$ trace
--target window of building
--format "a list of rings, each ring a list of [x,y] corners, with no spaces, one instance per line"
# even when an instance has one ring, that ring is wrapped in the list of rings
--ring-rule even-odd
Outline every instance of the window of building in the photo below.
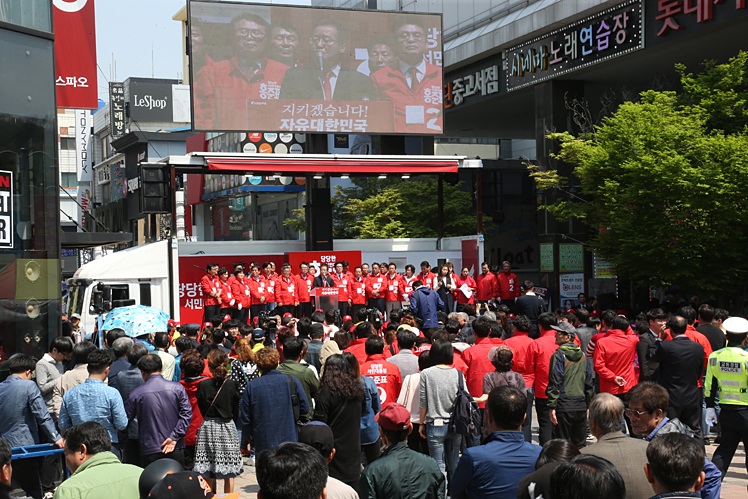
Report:
[[[63,150],[75,150],[75,138],[61,137],[60,140],[60,149]]]
[[[60,184],[61,187],[72,188],[77,187],[77,173],[66,173],[61,173]]]

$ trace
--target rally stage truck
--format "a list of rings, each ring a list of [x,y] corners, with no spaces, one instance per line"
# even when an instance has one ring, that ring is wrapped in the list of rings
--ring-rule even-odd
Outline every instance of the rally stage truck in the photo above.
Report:
[[[208,263],[215,263],[232,271],[235,263],[274,262],[279,272],[282,263],[291,263],[294,273],[298,272],[300,262],[305,261],[317,268],[323,263],[331,265],[338,261],[349,261],[351,270],[363,262],[391,262],[397,265],[398,272],[403,272],[406,264],[414,264],[418,273],[421,261],[428,261],[432,266],[451,261],[457,268],[466,264],[474,273],[482,256],[482,236],[465,236],[438,240],[434,238],[412,239],[335,240],[336,251],[305,251],[305,241],[228,241],[194,242],[178,241],[174,238],[137,246],[103,256],[80,267],[67,282],[69,290],[64,310],[68,317],[75,313],[80,314],[82,327],[89,333],[95,330],[97,317],[114,307],[138,304],[159,308],[181,323],[200,323],[203,316],[203,298],[199,283]]]

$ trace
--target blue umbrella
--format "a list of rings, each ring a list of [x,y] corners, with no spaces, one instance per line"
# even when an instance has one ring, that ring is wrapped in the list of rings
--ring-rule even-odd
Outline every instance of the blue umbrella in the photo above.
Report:
[[[141,305],[131,305],[133,306],[119,307],[111,310],[107,315],[102,327],[103,331],[119,328],[123,329],[128,336],[133,338],[144,334],[160,332],[167,332],[168,326],[169,315],[160,309]]]

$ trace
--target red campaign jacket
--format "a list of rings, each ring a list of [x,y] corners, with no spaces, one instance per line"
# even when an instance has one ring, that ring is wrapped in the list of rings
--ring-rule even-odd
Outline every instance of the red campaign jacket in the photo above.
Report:
[[[527,366],[534,366],[534,384],[536,397],[545,399],[547,398],[546,391],[549,379],[550,359],[556,351],[558,347],[555,342],[555,330],[552,329],[543,333],[538,339],[534,340],[527,352],[526,363]]]
[[[475,295],[477,291],[473,291],[469,299],[465,295],[459,288],[464,284],[467,284],[468,288],[472,288],[477,290],[477,285],[475,281],[472,277],[468,276],[467,278],[463,279],[459,277],[455,280],[457,287],[457,304],[475,304]]]
[[[260,276],[256,279],[252,277],[247,278],[249,288],[250,292],[250,305],[259,305],[264,303],[259,300],[265,296],[265,280]]]
[[[404,276],[403,275],[403,280],[405,284],[404,289],[404,293],[406,296],[405,301],[409,301],[411,295],[413,291],[412,284],[417,280],[417,276],[413,275],[412,277],[408,278]]]
[[[212,292],[217,292],[219,288],[216,282],[219,278],[215,275],[213,279],[207,274],[201,278],[200,285],[203,297],[204,306],[213,306],[220,305],[220,301],[209,294]]]
[[[392,279],[388,274],[385,276],[383,286],[385,290],[385,301],[392,301],[401,302],[403,299],[403,295],[405,291],[405,283],[402,277],[396,273]]]
[[[353,305],[366,305],[366,283],[363,278],[359,279],[354,278],[348,282],[348,294],[351,301]]]
[[[242,280],[237,279],[239,278],[234,278],[230,285],[234,297],[237,301],[237,304],[241,303],[242,307],[245,308],[249,307],[251,299],[250,298],[250,291],[248,279],[246,277]]]
[[[412,88],[409,87],[405,76],[400,70],[386,67],[375,72],[371,76],[380,101],[390,101],[394,103],[395,123],[395,132],[424,133],[438,133],[443,131],[443,119],[441,111],[442,103],[442,69],[425,61],[426,70],[421,81],[415,80]],[[407,105],[424,107],[424,124],[406,124],[406,109]]]
[[[512,300],[518,298],[520,295],[520,290],[519,281],[516,275],[511,272],[508,274],[500,272],[497,277],[498,296],[503,300]]]
[[[294,305],[299,302],[297,280],[292,276],[287,278],[280,276],[275,281],[275,299],[277,306]]]
[[[349,297],[348,287],[349,281],[349,277],[344,272],[341,277],[336,273],[332,273],[328,275],[330,275],[335,285],[338,289],[338,302],[340,303],[348,301]]]
[[[360,370],[362,375],[372,378],[377,385],[382,409],[391,403],[395,403],[399,395],[402,384],[402,378],[398,367],[390,362],[386,361],[383,354],[369,356],[361,366]]]
[[[433,289],[433,282],[436,275],[429,271],[424,277],[424,273],[419,273],[415,275],[416,279],[421,281],[423,285],[431,289]]]
[[[221,308],[237,308],[238,303],[234,295],[228,282],[223,282],[220,278],[218,284],[221,290],[221,296],[220,294],[221,304]]]
[[[638,377],[635,373],[634,362],[636,354],[636,348],[639,338],[635,335],[628,335],[622,330],[613,329],[608,331],[607,335],[599,340],[595,346],[593,358],[594,367],[600,379],[600,392],[610,393],[614,395],[630,391],[638,382]],[[616,384],[614,380],[618,376],[622,376],[627,383],[622,387]]]
[[[276,277],[274,276],[269,277],[266,275],[261,276],[264,280],[265,285],[265,289],[266,303],[275,303],[276,301],[275,295]]]
[[[306,276],[299,274],[295,276],[297,282],[298,292],[298,301],[302,303],[311,302],[310,293],[312,288],[312,284],[314,277],[311,273],[307,273]]]
[[[497,296],[497,285],[496,276],[490,271],[486,274],[479,274],[476,279],[477,289],[477,300],[483,301],[487,301]]]
[[[375,298],[379,298],[384,297],[384,276],[380,274],[376,276],[370,275],[366,282],[366,289],[368,297]],[[379,291],[379,296],[375,296],[372,292],[375,290]]]
[[[243,130],[248,128],[245,106],[247,99],[265,100],[278,99],[283,79],[288,66],[263,57],[263,68],[250,78],[239,68],[237,57],[232,58],[207,65],[199,71],[194,84],[195,99],[194,104],[195,122],[196,128],[208,130],[221,129],[230,129]]]
[[[515,329],[513,336],[504,340],[504,344],[510,348],[513,352],[513,363],[512,370],[522,375],[525,381],[526,387],[533,387],[535,380],[535,370],[533,365],[527,363],[528,351],[534,342],[529,336],[527,332],[521,332]]]
[[[486,374],[495,371],[496,368],[488,357],[490,349],[503,343],[500,339],[484,338],[476,338],[476,342],[474,346],[468,348],[462,352],[462,358],[467,366],[467,370],[466,383],[468,391],[475,397],[480,397],[483,393],[483,381]],[[479,403],[481,408],[485,407],[485,403]]]
[[[350,346],[343,352],[348,352],[353,354],[359,362],[361,367],[367,361],[367,355],[365,351],[365,346],[366,338],[359,338],[361,339],[356,339],[350,342]],[[363,367],[361,368],[361,374],[364,374]]]

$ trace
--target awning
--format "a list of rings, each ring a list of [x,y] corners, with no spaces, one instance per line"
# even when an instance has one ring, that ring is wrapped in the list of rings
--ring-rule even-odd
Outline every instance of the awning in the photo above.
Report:
[[[132,241],[132,233],[91,232],[71,232],[61,231],[61,247],[64,249],[82,249],[121,243]]]
[[[263,156],[265,157],[207,157],[206,161],[210,170],[258,172],[269,173],[294,173],[298,174],[311,173],[348,173],[379,174],[394,173],[398,174],[409,173],[457,173],[460,162],[458,158],[440,159],[424,159],[412,160],[369,158],[351,159],[332,155],[327,159],[295,157],[291,158],[275,157]]]

